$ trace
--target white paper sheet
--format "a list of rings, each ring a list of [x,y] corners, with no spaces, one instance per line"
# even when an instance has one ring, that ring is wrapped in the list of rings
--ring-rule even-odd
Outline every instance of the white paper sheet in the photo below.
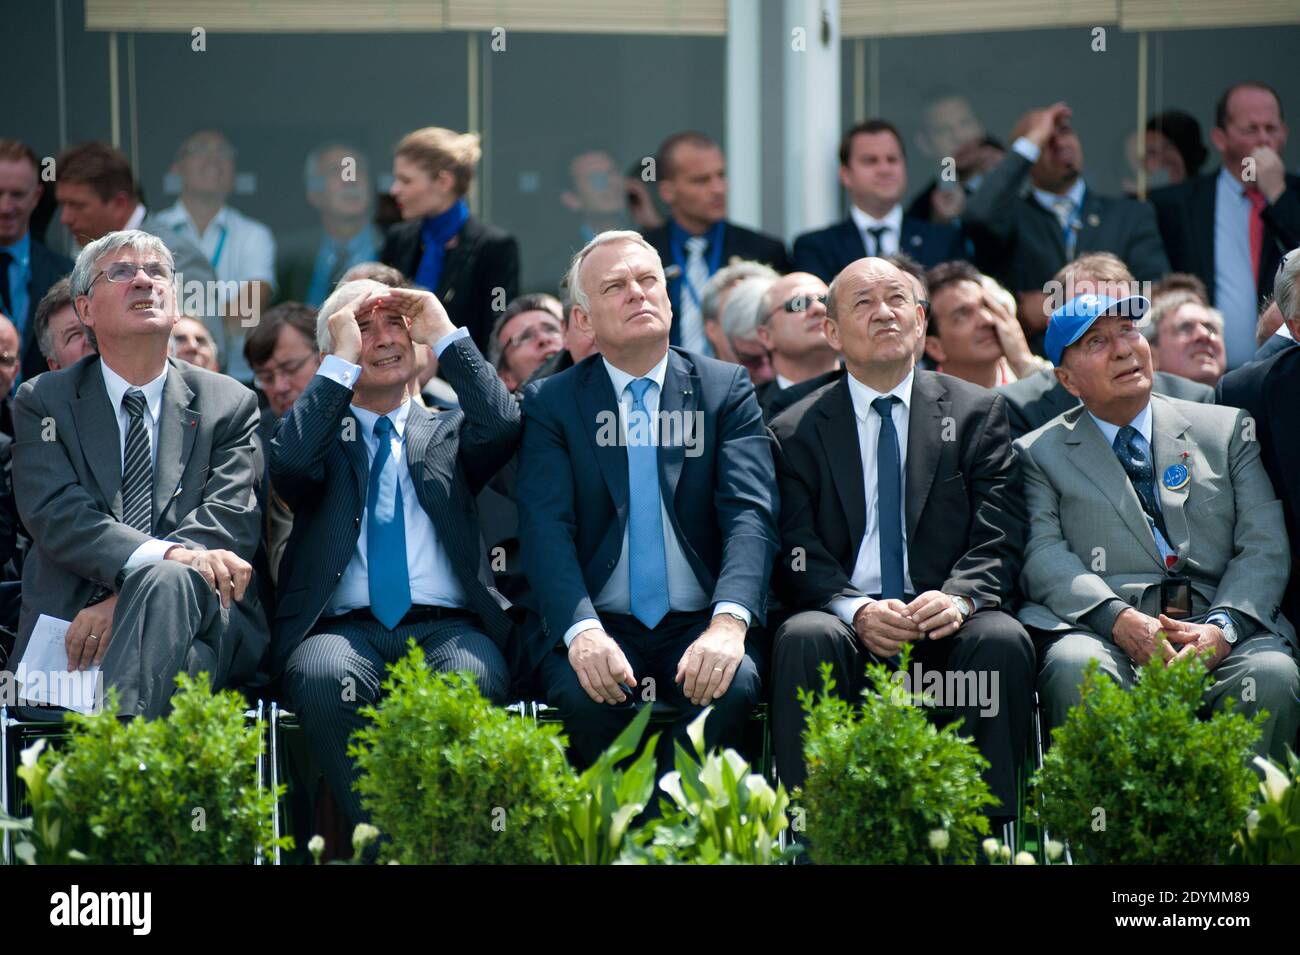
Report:
[[[28,644],[15,672],[20,701],[57,706],[88,714],[98,711],[103,706],[100,668],[96,665],[82,671],[69,672],[64,638],[71,622],[41,613],[35,624]]]

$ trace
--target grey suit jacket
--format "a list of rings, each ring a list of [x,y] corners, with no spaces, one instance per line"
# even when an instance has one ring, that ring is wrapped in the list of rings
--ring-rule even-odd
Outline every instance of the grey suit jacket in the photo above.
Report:
[[[19,513],[34,542],[23,572],[22,607],[14,658],[19,659],[39,613],[72,620],[101,586],[117,591],[119,571],[147,535],[121,522],[121,454],[118,421],[104,385],[99,355],[91,355],[58,372],[47,372],[21,386],[15,403],[14,490]],[[236,381],[170,358],[159,425],[154,486],[155,537],[197,548],[229,549],[251,563],[261,534],[260,513],[256,496],[260,464],[253,443],[259,417],[255,395]],[[254,582],[230,620],[240,631],[230,678],[247,677],[263,657],[269,640]]]
[[[1165,567],[1137,496],[1121,464],[1090,415],[1080,405],[1018,441],[1031,526],[1020,583],[1026,599],[1018,615],[1024,625],[1048,631],[1087,629],[1109,638],[1115,619],[1127,605],[1155,615]],[[1162,513],[1177,558],[1170,571],[1191,578],[1194,614],[1221,607],[1230,611],[1245,636],[1264,629],[1295,643],[1297,634],[1279,610],[1289,576],[1290,554],[1281,505],[1268,478],[1244,411],[1151,395],[1154,463]],[[1160,478],[1168,466],[1185,462],[1192,478],[1181,490],[1168,490]]]

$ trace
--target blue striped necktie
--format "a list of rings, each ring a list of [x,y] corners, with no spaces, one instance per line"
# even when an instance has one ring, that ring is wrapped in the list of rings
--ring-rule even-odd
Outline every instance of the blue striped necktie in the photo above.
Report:
[[[644,402],[646,392],[654,383],[651,379],[638,378],[627,385],[633,397],[632,409],[628,417],[629,515],[628,533],[630,604],[631,614],[652,630],[668,612],[670,608],[656,445],[654,439],[654,422]]]
[[[379,445],[370,469],[367,508],[367,546],[368,580],[371,613],[388,629],[395,629],[411,606],[403,506],[398,461],[391,453],[392,420],[381,415],[373,428]]]

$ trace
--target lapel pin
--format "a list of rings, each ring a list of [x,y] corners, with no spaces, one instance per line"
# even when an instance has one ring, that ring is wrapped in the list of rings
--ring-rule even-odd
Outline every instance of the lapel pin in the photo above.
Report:
[[[922,240],[921,236],[917,235],[913,235],[910,239],[910,244],[914,247],[918,247],[922,244]]]
[[[1182,489],[1190,482],[1190,472],[1185,464],[1179,463],[1168,466],[1163,474],[1162,479],[1165,488],[1174,491]]]
[[[1086,218],[1086,222],[1089,227],[1095,228],[1099,226],[1101,221],[1099,216],[1095,213],[1090,213]]]

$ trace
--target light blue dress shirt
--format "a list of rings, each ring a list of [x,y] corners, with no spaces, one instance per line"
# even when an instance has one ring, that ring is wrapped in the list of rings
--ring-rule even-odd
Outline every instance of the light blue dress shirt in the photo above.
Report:
[[[1252,360],[1256,348],[1255,333],[1257,324],[1258,292],[1251,258],[1249,237],[1250,203],[1242,183],[1226,169],[1221,169],[1216,181],[1214,232],[1214,258],[1215,306],[1223,315],[1228,370]]]

